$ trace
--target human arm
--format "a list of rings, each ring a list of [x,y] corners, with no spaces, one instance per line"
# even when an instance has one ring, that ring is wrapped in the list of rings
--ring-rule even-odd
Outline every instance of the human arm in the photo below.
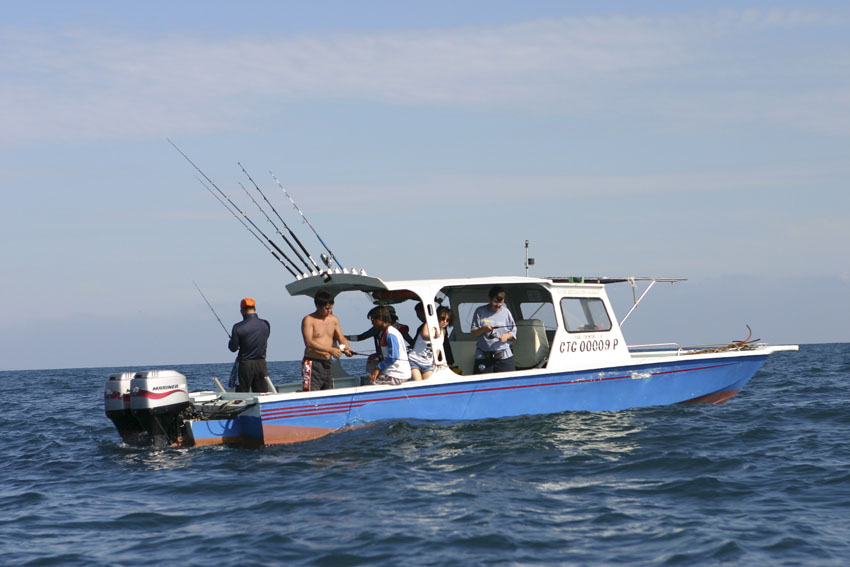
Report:
[[[364,332],[358,335],[345,335],[345,338],[350,341],[359,342],[375,336],[378,334],[378,330],[374,327],[372,327]]]
[[[341,327],[337,318],[335,322],[334,339],[339,343],[341,352],[340,355],[333,355],[336,356],[340,356],[342,352],[348,357],[353,356],[353,352],[346,336],[342,334]]]
[[[511,312],[507,310],[506,315],[506,323],[505,327],[508,331],[499,336],[499,338],[502,343],[504,343],[509,340],[515,338],[517,333],[517,329],[516,324]]]
[[[239,348],[239,339],[237,331],[237,327],[235,324],[232,329],[229,342],[228,347],[231,352],[237,352]]]
[[[476,329],[471,329],[470,334],[474,337],[478,337],[489,332],[493,331],[494,327],[488,324],[483,326]]]
[[[481,319],[480,308],[478,308],[474,313],[470,333],[474,338],[492,332],[494,328],[489,319],[485,318]]]
[[[499,329],[498,340],[502,343],[506,343],[507,341],[516,337],[517,329],[516,324],[511,313],[507,308],[503,308],[499,313],[497,321],[496,329]]]

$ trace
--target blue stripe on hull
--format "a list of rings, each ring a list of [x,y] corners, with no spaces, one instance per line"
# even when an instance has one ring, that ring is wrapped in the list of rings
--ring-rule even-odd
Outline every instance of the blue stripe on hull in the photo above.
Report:
[[[264,403],[261,409],[263,428],[306,428],[311,430],[331,432],[345,427],[392,419],[443,420],[466,420],[573,411],[613,411],[638,407],[673,404],[715,392],[743,387],[767,359],[766,355],[684,361],[679,359],[673,362],[589,371],[502,378],[497,375],[485,381],[451,383],[431,386],[406,387],[372,392],[367,390],[354,394],[333,394],[317,398]]]

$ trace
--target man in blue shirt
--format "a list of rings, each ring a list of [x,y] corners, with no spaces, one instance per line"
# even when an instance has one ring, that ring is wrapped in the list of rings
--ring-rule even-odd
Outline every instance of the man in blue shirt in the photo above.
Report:
[[[516,336],[517,330],[515,322],[509,309],[504,305],[506,297],[505,289],[500,286],[494,286],[488,291],[489,303],[477,308],[474,313],[471,328],[471,335],[477,338],[474,366],[474,374],[515,371],[515,365],[512,351],[507,341]]]
[[[267,392],[266,379],[268,375],[266,360],[267,341],[270,334],[270,325],[268,321],[259,318],[256,312],[256,303],[253,298],[247,297],[240,302],[240,309],[243,320],[233,326],[228,347],[233,352],[240,351],[237,358],[239,382],[236,386],[236,392]]]

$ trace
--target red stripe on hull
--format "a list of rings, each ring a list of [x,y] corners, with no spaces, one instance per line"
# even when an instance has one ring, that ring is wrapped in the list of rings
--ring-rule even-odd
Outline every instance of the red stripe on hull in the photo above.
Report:
[[[261,418],[266,428],[268,421],[347,412],[354,408],[358,408],[371,403],[442,396],[461,395],[510,390],[569,385],[628,379],[632,379],[632,373],[627,374],[595,378],[587,378],[546,383],[518,384],[507,386],[496,386],[445,391],[447,392],[413,394],[407,392],[403,395],[391,396],[323,403],[312,403],[307,401],[302,405],[274,408],[261,409]],[[729,365],[726,363],[714,365],[650,373],[655,376],[718,368]],[[736,390],[722,401],[710,403],[723,403],[736,394],[740,390]],[[690,400],[682,403],[699,403],[701,402]],[[694,400],[698,400],[717,394],[711,394]]]
[[[722,392],[717,392],[701,396],[681,402],[681,404],[704,403],[723,404],[740,392],[740,389],[735,389]]]

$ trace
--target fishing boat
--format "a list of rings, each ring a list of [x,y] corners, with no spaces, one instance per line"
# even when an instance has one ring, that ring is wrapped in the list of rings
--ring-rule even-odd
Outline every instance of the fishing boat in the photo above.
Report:
[[[185,376],[173,370],[156,370],[115,374],[105,384],[105,408],[126,443],[137,446],[196,446],[228,444],[250,447],[310,441],[333,433],[386,420],[449,421],[492,419],[573,411],[610,412],[642,407],[690,403],[723,404],[741,390],[773,352],[798,350],[796,345],[772,346],[748,339],[715,345],[683,346],[678,344],[628,345],[621,327],[655,283],[681,281],[675,278],[496,277],[386,281],[358,270],[329,269],[300,276],[285,287],[291,296],[314,296],[324,289],[339,303],[349,294],[367,293],[375,303],[422,302],[435,370],[426,380],[406,381],[399,385],[373,385],[360,374],[347,372],[336,360],[333,390],[303,392],[300,383],[273,384],[274,392],[253,394],[227,391],[216,379],[217,388],[190,393]],[[488,291],[497,284],[506,291],[505,307],[513,314],[518,330],[511,346],[517,370],[485,374],[473,374],[476,340],[469,325],[475,308],[488,302]],[[627,284],[635,288],[635,302],[619,322],[605,289],[614,284]],[[441,306],[450,308],[455,322],[451,334],[441,333],[436,309]],[[454,366],[448,364],[447,345],[453,355]]]

